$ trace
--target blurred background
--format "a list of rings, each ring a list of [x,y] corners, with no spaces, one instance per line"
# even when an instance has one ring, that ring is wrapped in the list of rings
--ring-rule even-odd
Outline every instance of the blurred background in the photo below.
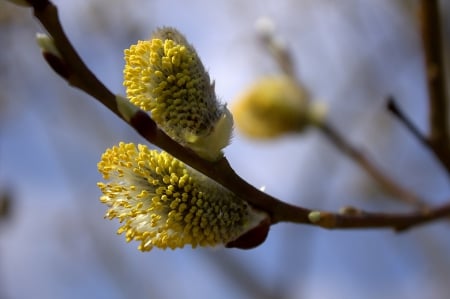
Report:
[[[98,200],[100,192],[95,185],[101,178],[95,167],[103,151],[121,141],[143,143],[143,139],[105,108],[81,92],[71,88],[46,65],[35,42],[35,33],[43,31],[29,10],[0,1],[0,187],[0,299],[34,298],[281,298],[448,298],[450,294],[450,221],[440,221],[399,234],[386,230],[327,231],[319,228],[283,223],[273,226],[266,242],[254,250],[210,248],[139,252],[136,243],[126,244],[123,236],[116,236],[117,222],[103,219],[106,208]],[[140,39],[147,39],[155,28],[166,25],[177,27],[196,48],[216,85],[216,93],[225,102],[232,103],[234,98],[259,77],[279,72],[276,64],[257,38],[254,25],[261,16],[271,18],[295,57],[297,73],[314,97],[328,103],[332,125],[350,140],[362,148],[382,167],[405,186],[436,204],[450,198],[450,185],[447,175],[433,157],[386,109],[386,99],[390,94],[423,132],[427,131],[427,105],[421,45],[415,15],[416,1],[311,0],[253,1],[98,0],[84,1],[56,1],[64,28],[82,57],[100,79],[113,91],[124,94],[122,84],[123,50]],[[412,208],[384,194],[360,168],[334,148],[320,132],[310,130],[302,135],[291,135],[268,142],[252,142],[237,133],[225,153],[237,173],[256,186],[265,186],[267,192],[285,201],[311,208],[337,209],[347,204],[377,211],[408,211]],[[447,21],[444,29],[445,45],[449,43],[450,25]],[[444,16],[449,17],[450,3],[442,0]]]

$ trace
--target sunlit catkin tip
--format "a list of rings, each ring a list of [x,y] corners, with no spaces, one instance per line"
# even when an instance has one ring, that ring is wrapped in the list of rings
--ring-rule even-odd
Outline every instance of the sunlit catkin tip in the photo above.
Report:
[[[189,44],[184,36],[175,29],[166,27],[157,30],[149,41],[140,41],[125,51],[124,85],[126,88],[127,96],[132,103],[149,112],[154,120],[162,130],[172,138],[183,145],[192,149],[199,155],[208,160],[216,160],[222,157],[222,149],[230,143],[233,125],[233,120],[225,105],[221,104],[216,97],[213,84],[193,46]]]
[[[117,218],[122,225],[118,230],[118,234],[124,234],[127,242],[133,240],[140,242],[138,248],[142,251],[148,251],[155,247],[163,249],[169,248],[174,249],[190,245],[194,248],[198,246],[212,246],[228,244],[256,228],[264,228],[268,220],[268,216],[264,213],[251,208],[247,203],[228,190],[164,152],[149,149],[143,145],[121,143],[106,151],[102,156],[98,168],[106,182],[97,183],[103,194],[99,200],[108,206],[105,217],[110,219]],[[247,244],[239,242],[237,246]]]
[[[308,93],[298,84],[288,76],[279,75],[279,76],[264,77],[251,86],[236,99],[232,107],[236,128],[250,138],[265,139],[277,137],[286,133],[299,132],[303,131],[306,127],[319,121],[311,117],[316,115],[316,105],[311,105]]]

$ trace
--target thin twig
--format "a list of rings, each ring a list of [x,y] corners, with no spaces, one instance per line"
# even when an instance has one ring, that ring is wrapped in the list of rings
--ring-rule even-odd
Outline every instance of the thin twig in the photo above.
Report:
[[[442,44],[440,13],[438,0],[420,0],[420,7],[421,31],[425,57],[426,77],[428,87],[430,132],[428,138],[432,150],[450,174],[450,137],[448,125],[448,105],[446,95],[444,64]]]
[[[275,35],[275,25],[271,19],[267,18],[262,18],[257,21],[257,28],[259,37],[261,41],[265,47],[270,53],[277,63],[283,73],[292,78],[296,78],[295,71],[295,67],[294,60],[290,51],[286,46],[285,42]]]
[[[323,227],[332,229],[337,228],[343,229],[348,228],[354,229],[355,228],[379,228],[388,227],[393,228],[397,231],[403,231],[417,225],[432,221],[439,218],[447,217],[450,213],[450,199],[446,203],[431,209],[419,212],[407,213],[374,213],[359,211],[350,215],[343,215],[332,213],[320,212],[317,223]]]
[[[64,32],[59,21],[56,7],[48,1],[38,0],[28,0],[33,6],[35,15],[41,22],[51,35],[58,50],[61,55],[59,63],[57,57],[53,56],[52,61],[65,69],[57,74],[63,74],[68,83],[86,92],[102,103],[115,114],[125,121],[150,142],[166,151],[177,158],[213,179],[240,196],[254,206],[269,213],[272,223],[284,221],[316,225],[327,228],[351,228],[390,227],[398,230],[444,217],[450,214],[450,203],[430,209],[423,209],[418,212],[399,214],[358,212],[348,214],[342,214],[319,211],[315,211],[285,203],[253,187],[236,174],[225,158],[215,162],[210,162],[202,159],[192,152],[174,141],[163,132],[157,126],[147,113],[135,107],[129,110],[121,110],[119,101],[95,76],[80,59]],[[349,146],[340,147],[366,164],[366,156],[360,156]],[[344,145],[338,135],[328,129],[324,130],[336,141]]]
[[[450,161],[444,154],[446,153],[438,154],[437,149],[442,147],[436,147],[431,144],[429,139],[424,136],[413,123],[397,105],[394,99],[390,97],[388,100],[387,107],[390,112],[397,117],[414,136],[428,149],[430,149],[434,156],[440,161],[444,168],[450,169],[449,168],[450,165],[445,165]],[[450,171],[446,171],[446,175],[450,176]]]
[[[64,77],[69,84],[82,90],[98,100],[118,116],[122,118],[115,101],[115,95],[107,89],[103,83],[88,69],[68,39],[60,23],[57,8],[51,2],[43,0],[34,0],[30,1],[34,8],[34,15],[48,31],[53,39],[56,47],[64,59],[63,65],[57,67],[66,67]]]
[[[328,123],[324,122],[323,124],[319,124],[319,127],[322,131],[341,151],[352,159],[371,175],[374,180],[379,183],[381,187],[392,195],[419,208],[427,208],[426,202],[418,196],[399,185],[391,178],[386,174],[360,150],[350,144],[335,130]],[[276,43],[277,38],[272,30],[267,30],[260,36],[265,45],[271,52],[273,57],[283,72],[301,85],[300,79],[296,76],[293,68],[294,64],[288,48],[286,45],[281,46]],[[394,112],[399,112],[397,116],[402,117],[408,127],[419,138],[426,142],[421,136],[416,128],[397,110],[394,102],[389,102]]]
[[[424,146],[429,147],[430,145],[427,139],[426,138],[400,108],[392,97],[389,97],[387,103],[387,109],[401,121],[405,126],[412,134],[412,135],[416,137],[416,139],[420,141]]]
[[[426,202],[417,195],[401,186],[385,173],[373,162],[368,158],[366,154],[349,143],[331,126],[325,122],[319,127],[326,137],[327,136],[329,140],[333,142],[336,147],[362,167],[383,189],[395,197],[413,205],[419,208],[427,208]]]

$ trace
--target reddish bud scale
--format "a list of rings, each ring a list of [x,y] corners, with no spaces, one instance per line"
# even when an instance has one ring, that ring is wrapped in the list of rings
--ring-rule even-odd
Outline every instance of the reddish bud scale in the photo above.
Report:
[[[266,240],[270,227],[271,223],[269,218],[265,218],[259,225],[252,229],[247,232],[235,240],[231,241],[232,242],[227,243],[225,247],[229,248],[250,249],[254,248],[262,244]]]

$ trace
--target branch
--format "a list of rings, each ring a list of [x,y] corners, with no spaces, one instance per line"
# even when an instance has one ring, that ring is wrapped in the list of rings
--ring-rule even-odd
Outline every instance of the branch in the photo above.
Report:
[[[272,56],[273,57],[284,74],[293,78],[295,78],[295,66],[294,61],[291,54],[284,41],[279,37],[275,35],[275,25],[271,19],[263,17],[257,20],[256,27],[260,39],[263,44],[269,51]]]
[[[422,134],[419,130],[400,108],[392,97],[389,97],[387,101],[387,108],[389,112],[390,112],[399,119],[412,134],[414,136],[426,147],[430,147],[430,144],[426,137],[422,135]]]
[[[448,105],[446,97],[443,51],[442,52],[441,25],[438,0],[420,0],[420,7],[421,29],[425,58],[426,70],[426,76],[428,88],[429,104],[429,116],[430,130],[428,138],[431,149],[450,173],[450,136],[448,126]]]
[[[202,159],[192,152],[174,141],[158,128],[154,121],[144,112],[120,97],[117,97],[103,85],[87,67],[76,52],[64,32],[58,18],[57,9],[51,2],[42,0],[28,0],[34,9],[34,13],[46,29],[53,39],[59,55],[44,52],[44,56],[51,67],[71,85],[80,89],[91,95],[142,135],[146,140],[163,149],[178,159],[186,163],[240,196],[252,205],[269,213],[273,224],[283,221],[315,225],[327,228],[349,228],[390,227],[398,230],[444,217],[450,214],[450,203],[431,209],[424,209],[419,212],[400,214],[369,213],[354,209],[351,214],[347,210],[341,214],[312,210],[287,204],[253,187],[236,174],[225,158],[215,162],[210,162]],[[336,141],[340,140],[333,131],[324,130],[332,135]],[[351,146],[345,149],[355,155]],[[364,161],[364,156],[355,156]]]
[[[430,139],[426,138],[417,128],[413,123],[398,106],[393,98],[389,96],[387,105],[387,109],[401,121],[405,126],[426,148],[430,149],[433,154],[441,163],[447,171],[446,172],[449,177],[450,175],[450,157],[449,159],[450,152],[446,154],[445,148],[439,147],[434,146],[430,141]],[[440,149],[445,149],[441,153]]]
[[[345,209],[342,214],[338,214],[322,212],[312,212],[310,217],[313,222],[316,220],[316,224],[329,229],[340,228],[378,228],[389,227],[394,229],[399,232],[410,228],[417,225],[432,221],[439,218],[447,217],[450,213],[450,198],[448,202],[432,209],[422,211],[415,213],[373,213],[362,211],[363,210],[351,209],[348,213]]]
[[[319,129],[333,142],[336,147],[362,167],[383,189],[395,197],[414,205],[419,208],[427,208],[426,201],[398,184],[386,174],[360,150],[350,144],[327,123],[323,122],[318,124]],[[262,40],[267,48],[271,51],[273,57],[282,71],[289,76],[300,85],[300,80],[295,76],[293,59],[287,46],[280,42],[277,42],[280,38],[275,35],[274,25],[270,19],[264,18],[258,21],[257,26],[259,32]],[[397,112],[397,116],[401,118],[412,132],[428,146],[428,142],[421,136],[419,132],[397,108],[394,102],[390,100],[389,104],[392,112]]]
[[[422,199],[417,195],[402,187],[386,174],[375,164],[361,151],[350,144],[335,130],[328,124],[325,121],[319,128],[336,146],[339,149],[358,164],[386,191],[395,197],[422,209],[427,207],[426,201]]]

